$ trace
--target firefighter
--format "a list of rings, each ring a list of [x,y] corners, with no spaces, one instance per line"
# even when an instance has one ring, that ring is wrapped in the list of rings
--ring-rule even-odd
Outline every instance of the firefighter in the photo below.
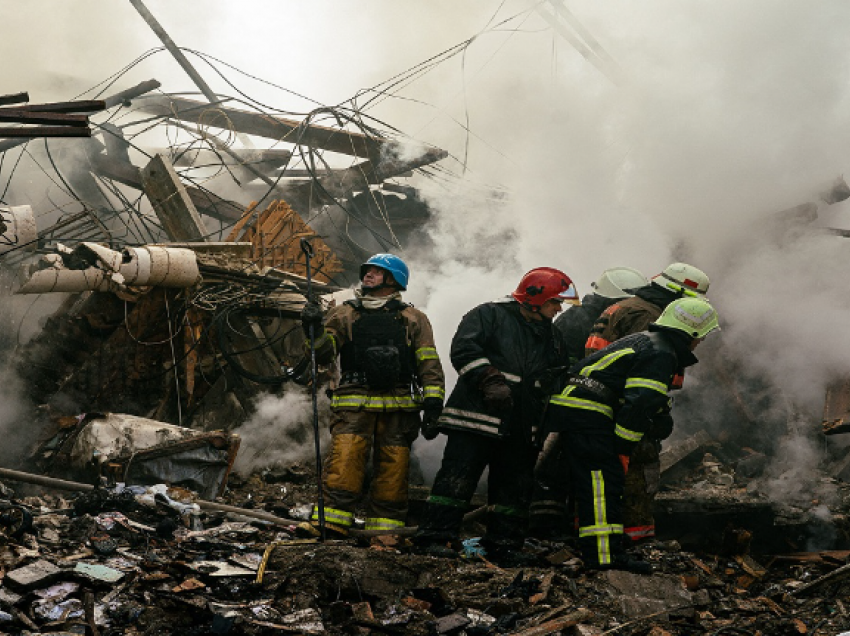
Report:
[[[637,270],[627,267],[616,267],[604,271],[592,285],[594,292],[583,297],[579,306],[568,307],[553,323],[562,338],[564,354],[563,365],[568,367],[585,357],[585,344],[593,325],[603,311],[615,302],[632,296],[632,291],[649,283],[648,279]],[[535,470],[535,482],[529,513],[529,536],[547,539],[559,539],[567,536],[569,527],[567,505],[569,482],[569,468],[566,462],[548,456],[553,451],[551,443],[544,442]]]
[[[523,544],[533,480],[533,469],[537,453],[535,439],[545,403],[533,391],[536,375],[558,364],[560,352],[552,322],[564,303],[579,304],[578,296],[570,277],[557,269],[542,267],[526,273],[511,296],[477,306],[463,317],[452,341],[451,360],[459,377],[439,421],[439,427],[447,436],[442,462],[431,491],[423,520],[413,542],[423,551],[448,557],[452,553],[447,544],[457,549],[462,519],[485,468],[489,467],[487,529],[481,543],[490,558],[505,564]]]
[[[591,569],[625,568],[642,574],[650,571],[648,564],[626,558],[623,536],[622,497],[630,456],[652,423],[651,416],[667,403],[669,390],[677,371],[698,362],[692,351],[710,333],[719,328],[716,312],[705,299],[683,298],[670,303],[658,319],[649,325],[649,330],[622,338],[573,366],[564,390],[551,398],[546,414],[545,431],[555,433],[554,448],[566,452],[577,505],[579,541],[585,566]]]
[[[631,297],[635,289],[649,285],[649,280],[637,270],[629,267],[616,267],[604,271],[592,285],[594,292],[583,297],[580,306],[567,308],[554,322],[554,326],[561,334],[568,359],[568,365],[574,364],[585,357],[585,344],[590,334],[591,329],[603,311],[617,301]]]
[[[703,298],[709,287],[709,278],[705,273],[693,266],[683,263],[672,263],[662,272],[651,279],[650,284],[635,290],[633,297],[617,302],[604,311],[595,324],[587,340],[585,354],[589,355],[628,335],[646,330],[649,324],[660,316],[663,310],[674,300],[684,297]],[[625,534],[636,544],[655,538],[655,522],[652,508],[660,479],[660,465],[659,456],[662,440],[667,438],[674,429],[669,404],[654,416],[653,424],[633,454],[629,472],[626,478],[624,505]],[[673,389],[681,389],[684,378],[684,373],[676,373]]]
[[[423,411],[421,427],[433,429],[442,409],[445,394],[444,375],[435,346],[431,325],[426,314],[401,301],[401,292],[407,289],[410,271],[401,258],[391,254],[375,254],[360,267],[361,286],[355,293],[355,298],[331,309],[324,318],[318,305],[312,301],[306,304],[301,315],[302,325],[308,335],[313,324],[317,363],[329,364],[339,357],[339,381],[331,400],[331,448],[325,459],[323,491],[326,529],[337,535],[346,535],[353,523],[355,506],[362,497],[368,457],[372,456],[373,472],[367,500],[366,530],[392,530],[405,525],[408,507],[408,471],[411,446],[420,429],[419,410]],[[311,521],[317,526],[320,511],[315,506]]]

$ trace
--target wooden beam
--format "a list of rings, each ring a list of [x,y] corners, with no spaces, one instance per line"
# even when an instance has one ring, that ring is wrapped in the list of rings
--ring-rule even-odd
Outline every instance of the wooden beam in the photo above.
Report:
[[[88,113],[104,111],[107,108],[105,100],[80,100],[82,101],[61,102],[41,104],[28,104],[20,106],[16,106],[14,110],[57,113]]]
[[[379,157],[385,140],[355,132],[315,125],[302,126],[302,122],[284,118],[223,106],[221,102],[210,104],[175,96],[145,98],[142,108],[197,125],[217,127],[224,129],[232,128],[239,132],[271,139],[282,142],[309,146],[343,154],[364,157]]]
[[[13,109],[4,108],[0,108],[0,122],[7,123],[62,125],[77,127],[84,127],[88,125],[88,117],[83,115],[41,111],[29,111],[17,108]]]
[[[217,97],[200,75],[173,41],[168,34],[152,14],[143,3],[142,0],[130,0],[130,2],[159,38],[181,67],[210,102],[216,101]]]
[[[156,80],[152,79],[140,83],[137,85],[114,94],[104,99],[105,106],[108,109],[131,100],[161,87],[161,83]]]
[[[185,189],[198,212],[225,222],[235,221],[242,217],[244,206],[221,198],[214,194],[193,186],[185,186]],[[144,190],[140,169],[131,163],[115,159],[106,155],[93,153],[89,156],[92,168],[98,175],[138,190]]]
[[[90,128],[78,128],[66,126],[35,126],[31,127],[0,127],[0,138],[36,138],[59,137],[91,137],[92,131]],[[0,147],[0,151],[8,148]]]
[[[206,240],[207,232],[197,210],[169,160],[162,155],[157,154],[141,172],[143,188],[164,228],[171,240],[182,241]]]
[[[0,106],[7,106],[7,105],[24,103],[29,101],[29,96],[27,92],[20,92],[20,93],[4,95],[0,96]]]

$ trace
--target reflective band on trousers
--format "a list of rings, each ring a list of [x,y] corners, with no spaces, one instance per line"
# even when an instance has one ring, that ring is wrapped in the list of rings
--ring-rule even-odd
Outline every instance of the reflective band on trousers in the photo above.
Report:
[[[404,522],[399,520],[384,518],[367,518],[365,521],[365,530],[389,530],[401,527],[404,527]]]
[[[415,355],[417,361],[422,361],[432,359],[438,360],[439,358],[436,348],[432,347],[423,347],[416,350]]]
[[[666,396],[667,394],[667,386],[663,383],[658,381],[645,378],[627,378],[625,385],[625,389],[634,388],[644,388],[654,390],[659,392]]]
[[[348,395],[334,395],[331,404],[331,408],[362,408],[379,411],[406,409],[418,409],[422,403],[415,401],[411,396],[376,396],[361,394]]]
[[[635,353],[634,349],[630,348],[625,348],[620,350],[615,351],[604,356],[599,360],[593,364],[583,368],[578,374],[584,377],[589,377],[594,371],[603,370],[624,356]]]
[[[502,371],[499,372],[504,376],[507,381],[515,383],[521,383],[522,379],[520,376]]]
[[[609,537],[615,530],[606,531],[601,529],[609,526],[607,518],[605,487],[602,471],[591,471],[591,478],[593,498],[593,511],[594,521],[593,525],[579,528],[579,536],[596,536],[597,550],[597,557],[599,565],[607,565],[611,563],[612,559],[610,542]],[[583,532],[592,532],[592,535],[583,535]]]
[[[347,511],[325,507],[324,510],[325,521],[340,526],[347,528],[352,526],[354,517],[353,513]],[[314,521],[319,521],[319,510],[318,506],[314,506],[313,512],[311,518]]]
[[[503,514],[501,515],[520,517],[524,518],[527,517],[527,513],[525,510],[513,507],[501,505],[493,505],[493,512],[497,514]]]
[[[427,500],[429,504],[433,504],[461,508],[465,508],[468,506],[468,502],[461,500],[443,496],[434,495],[430,495]]]
[[[423,390],[423,394],[424,398],[435,397],[440,398],[441,400],[445,398],[445,391],[442,387],[436,386],[425,386]]]
[[[621,534],[625,531],[623,525],[617,524],[612,525],[598,526],[588,526],[579,528],[579,537],[587,537],[600,535]]]
[[[627,429],[616,423],[615,428],[615,434],[619,437],[627,441],[634,442],[640,442],[643,436],[643,432],[638,432]]]
[[[479,358],[469,363],[458,370],[458,375],[463,375],[468,372],[475,369],[483,366],[487,366],[491,364],[488,358]]]
[[[651,537],[655,537],[655,525],[650,526],[642,526],[628,527],[624,529],[625,534],[629,536],[632,540]]]

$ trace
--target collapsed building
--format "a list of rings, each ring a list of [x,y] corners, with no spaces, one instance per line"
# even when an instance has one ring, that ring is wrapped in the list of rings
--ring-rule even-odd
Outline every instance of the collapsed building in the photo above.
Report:
[[[11,176],[0,212],[0,265],[6,297],[55,297],[54,308],[18,343],[23,321],[9,302],[0,307],[0,353],[26,400],[27,440],[7,453],[7,467],[67,480],[41,481],[43,488],[89,493],[80,497],[6,490],[0,523],[9,539],[2,553],[6,580],[0,588],[0,622],[18,630],[106,633],[164,633],[176,623],[184,633],[264,633],[581,634],[816,633],[820,627],[849,629],[844,568],[850,546],[849,462],[836,435],[849,430],[850,386],[840,378],[828,389],[822,431],[795,420],[793,405],[774,409],[762,380],[748,377],[728,350],[714,351],[703,379],[726,428],[692,426],[665,448],[657,515],[660,541],[643,552],[658,569],[652,584],[624,575],[585,576],[568,548],[543,542],[533,546],[552,567],[509,572],[489,564],[472,539],[460,562],[402,554],[404,537],[358,535],[351,541],[320,545],[300,523],[316,492],[315,473],[305,460],[246,472],[237,471],[241,429],[264,394],[304,394],[310,380],[298,316],[309,286],[301,239],[313,245],[311,288],[330,304],[357,279],[358,265],[373,252],[401,248],[428,225],[430,208],[408,177],[438,172],[447,153],[368,124],[354,111],[321,108],[296,120],[238,98],[213,94],[193,69],[187,69],[204,99],[163,92],[155,79],[89,102],[29,105],[24,94],[0,99],[16,127],[0,131],[0,149],[10,165],[24,162]],[[776,502],[765,485],[787,475],[769,469],[784,436],[760,434],[767,417],[790,437],[816,437],[826,445],[820,473],[796,502]],[[841,180],[817,201],[772,216],[765,225],[778,241],[817,219],[819,208],[847,200],[850,190]],[[46,164],[60,194],[33,202],[26,189]],[[279,445],[309,446],[309,421],[280,433]],[[706,391],[698,388],[682,398],[680,407],[692,415],[705,408]],[[414,491],[413,525],[427,490]],[[475,537],[479,510],[468,513],[468,534]],[[153,136],[167,131],[169,145]]]

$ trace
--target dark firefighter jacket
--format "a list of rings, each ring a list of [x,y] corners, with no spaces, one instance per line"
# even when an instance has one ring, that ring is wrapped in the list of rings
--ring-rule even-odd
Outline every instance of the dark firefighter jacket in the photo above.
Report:
[[[521,313],[519,303],[509,298],[479,305],[464,316],[453,338],[451,348],[451,361],[458,373],[458,380],[446,404],[439,422],[441,428],[468,431],[501,439],[511,432],[532,441],[542,416],[544,401],[535,396],[534,383],[538,375],[559,362],[560,338],[556,336],[551,321],[528,321]],[[513,407],[510,413],[490,413],[485,406],[479,384],[485,369],[490,366],[497,368],[504,376],[512,390]]]
[[[444,373],[435,346],[432,328],[426,315],[412,306],[396,301],[391,301],[382,309],[370,310],[359,307],[355,300],[354,304],[345,303],[330,310],[325,319],[325,330],[316,340],[316,351],[317,363],[330,365],[345,346],[352,341],[352,326],[366,312],[392,312],[394,302],[406,331],[408,352],[413,358],[412,364],[416,382],[422,390],[422,395],[412,393],[410,378],[401,378],[396,388],[383,391],[372,391],[363,383],[346,383],[344,373],[340,386],[334,390],[331,405],[333,410],[404,411],[415,411],[421,408],[422,398],[434,397],[444,399],[445,393]]]
[[[654,328],[650,331],[626,336],[570,368],[572,374],[602,383],[616,398],[613,403],[605,401],[599,394],[581,386],[567,385],[563,392],[551,398],[547,416],[547,431],[580,430],[586,433],[605,433],[609,423],[615,430],[618,454],[629,454],[652,424],[652,417],[667,406],[669,389],[677,369],[695,364],[698,360],[689,349],[691,339],[679,332]],[[590,417],[570,417],[570,411],[595,415]]]
[[[571,306],[555,319],[554,326],[560,332],[566,357],[565,364],[572,365],[585,357],[585,345],[592,327],[605,309],[615,303],[617,299],[608,298],[594,293],[586,295],[582,298],[580,306]]]
[[[658,318],[669,303],[680,297],[675,293],[664,289],[654,284],[650,284],[636,290],[635,296],[621,300],[609,306],[597,319],[591,330],[585,346],[585,355],[590,355],[627,335],[644,331],[648,328],[649,324]]]
[[[585,345],[585,356],[589,356],[625,336],[648,330],[649,324],[659,317],[668,304],[679,298],[679,295],[654,284],[650,284],[636,290],[635,296],[620,301],[608,307],[598,318],[592,329]],[[679,370],[674,378],[673,389],[681,389],[684,382],[684,370]]]

